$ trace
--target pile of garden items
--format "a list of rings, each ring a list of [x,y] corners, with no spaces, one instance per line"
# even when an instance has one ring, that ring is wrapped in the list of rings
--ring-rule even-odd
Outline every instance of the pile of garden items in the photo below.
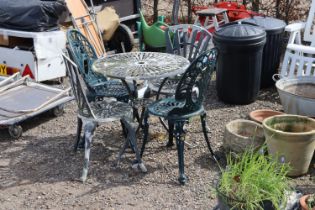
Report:
[[[303,175],[307,173],[314,153],[315,141],[315,120],[308,117],[297,115],[291,115],[269,110],[260,110],[251,112],[250,117],[258,122],[240,119],[232,121],[226,125],[223,142],[224,149],[230,152],[227,156],[227,164],[226,169],[221,169],[222,174],[217,187],[217,192],[220,210],[231,209],[251,210],[258,209],[264,209],[269,210],[276,209],[297,210],[300,206],[306,210],[314,210],[314,195],[307,195],[302,197],[302,194],[294,190],[294,186],[290,186],[289,177],[295,177]],[[258,123],[262,121],[262,126]]]

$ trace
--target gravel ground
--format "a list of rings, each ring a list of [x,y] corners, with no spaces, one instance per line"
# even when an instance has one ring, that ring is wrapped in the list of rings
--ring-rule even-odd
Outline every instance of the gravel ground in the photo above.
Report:
[[[91,151],[91,165],[87,182],[83,184],[78,180],[83,164],[83,151],[72,152],[76,129],[76,104],[72,102],[66,105],[64,115],[56,118],[49,113],[45,113],[22,124],[24,131],[23,136],[18,140],[11,140],[5,128],[0,131],[0,208],[5,210],[12,209],[212,209],[216,204],[216,199],[214,187],[219,177],[219,169],[215,162],[211,159],[201,132],[199,120],[195,119],[191,121],[187,128],[187,134],[186,141],[193,147],[185,146],[185,164],[186,174],[189,178],[188,183],[184,186],[179,185],[177,181],[178,172],[177,161],[177,153],[175,147],[170,149],[166,148],[164,132],[157,119],[152,118],[150,127],[151,139],[148,145],[143,158],[148,170],[146,175],[131,168],[131,162],[134,158],[133,153],[128,150],[125,157],[117,168],[112,167],[116,156],[123,143],[121,131],[119,123],[112,123],[101,126],[97,129]],[[277,92],[274,88],[261,91],[257,100],[249,105],[240,106],[226,105],[217,99],[214,86],[212,83],[205,105],[208,115],[207,123],[210,129],[211,142],[216,154],[221,157],[220,164],[225,165],[225,154],[222,147],[224,125],[233,119],[246,118],[250,111],[261,108],[282,109]],[[291,181],[305,192],[314,190],[314,178],[315,172],[314,159],[309,174]]]

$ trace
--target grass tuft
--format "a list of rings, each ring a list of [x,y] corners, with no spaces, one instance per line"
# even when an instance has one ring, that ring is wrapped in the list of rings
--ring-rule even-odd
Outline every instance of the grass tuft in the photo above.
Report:
[[[253,210],[262,209],[262,201],[271,201],[275,209],[280,209],[280,203],[286,203],[285,191],[290,190],[289,181],[286,176],[289,170],[289,165],[287,164],[277,162],[276,159],[271,158],[271,156],[265,156],[257,152],[249,150],[235,158],[234,159],[230,153],[227,158],[227,166],[226,170],[222,171],[222,176],[218,188],[218,192],[230,206],[234,209],[240,209]]]

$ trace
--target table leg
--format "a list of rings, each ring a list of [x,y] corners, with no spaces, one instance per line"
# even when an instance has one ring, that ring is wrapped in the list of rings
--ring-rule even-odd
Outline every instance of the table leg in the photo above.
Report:
[[[134,102],[137,98],[137,85],[136,81],[133,81],[133,90],[131,89],[129,85],[125,79],[121,79],[122,82],[125,86],[129,94],[129,99],[131,103],[133,110],[133,116],[138,122],[141,128],[142,126],[142,122],[140,117],[139,114],[137,107],[134,106]]]

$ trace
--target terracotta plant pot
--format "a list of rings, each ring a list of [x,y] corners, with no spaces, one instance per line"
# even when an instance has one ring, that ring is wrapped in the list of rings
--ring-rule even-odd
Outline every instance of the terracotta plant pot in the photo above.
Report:
[[[223,146],[225,149],[233,151],[238,153],[243,152],[247,149],[251,148],[255,149],[259,147],[264,143],[265,139],[263,129],[261,125],[253,121],[241,119],[237,119],[239,120],[234,120],[226,124],[224,136],[223,141]]]
[[[311,209],[309,209],[307,204],[306,201],[309,197],[311,195],[305,195],[300,198],[300,203],[302,210],[315,210],[315,207],[314,207]]]
[[[265,119],[272,116],[284,114],[284,113],[277,111],[276,111],[269,109],[258,109],[260,110],[256,110],[251,112],[250,111],[249,118],[252,120],[259,123],[262,123],[264,119]]]
[[[288,176],[299,176],[307,173],[314,152],[315,146],[315,120],[310,118],[297,115],[279,115],[277,116],[269,117],[263,121],[263,126],[266,139],[267,146],[269,154],[280,160],[278,161],[289,163],[291,167],[291,169],[288,174]]]

